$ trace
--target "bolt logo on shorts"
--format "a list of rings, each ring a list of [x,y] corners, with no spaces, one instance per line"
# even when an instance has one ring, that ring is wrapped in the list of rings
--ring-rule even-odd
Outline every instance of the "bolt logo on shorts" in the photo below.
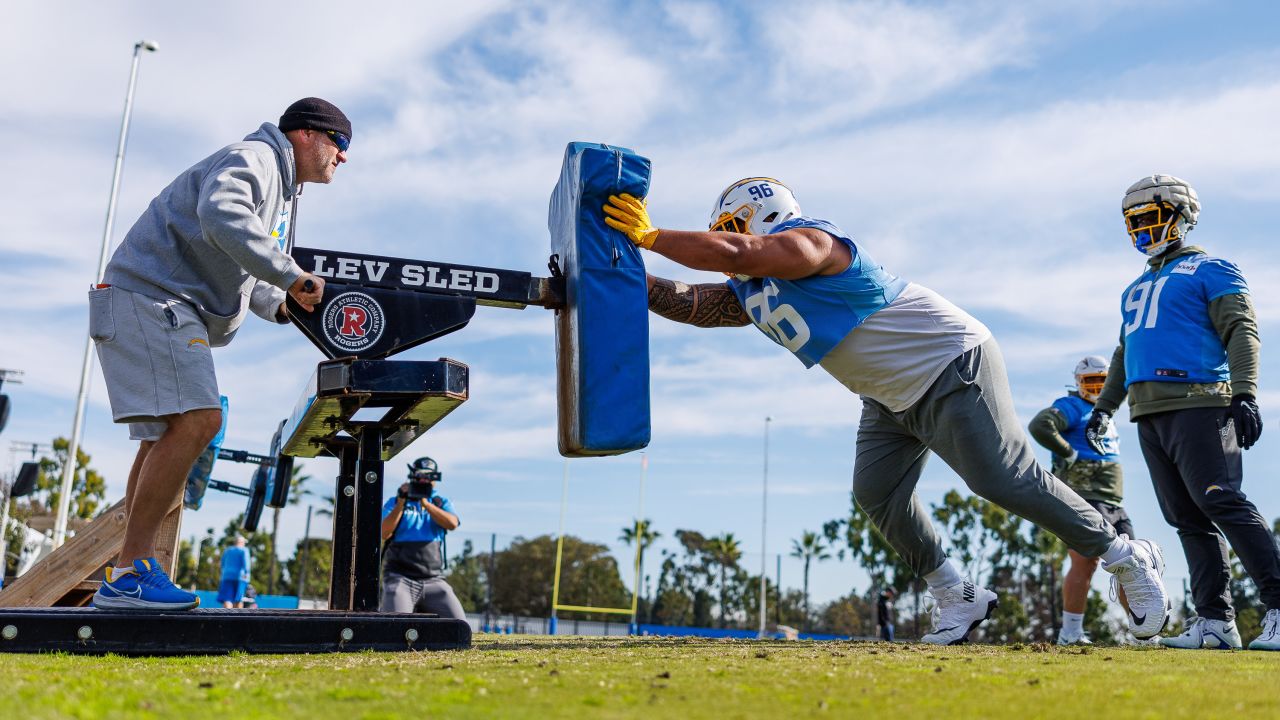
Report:
[[[380,305],[370,296],[357,292],[348,292],[337,296],[326,306],[324,317],[324,333],[327,341],[336,347],[353,352],[361,351],[373,345],[381,338],[385,325],[385,315]]]

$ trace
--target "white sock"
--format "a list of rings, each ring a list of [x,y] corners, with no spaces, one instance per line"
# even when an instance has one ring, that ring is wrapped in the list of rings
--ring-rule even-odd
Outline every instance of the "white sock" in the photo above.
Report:
[[[1084,615],[1083,613],[1075,613],[1064,611],[1062,614],[1062,634],[1073,637],[1082,634]]]
[[[924,577],[930,589],[938,589],[957,584],[963,579],[956,568],[948,559],[943,562],[938,568],[924,576]]]
[[[123,567],[112,567],[109,579],[110,582],[126,574],[131,573],[136,573],[136,569],[131,565]]]
[[[1117,536],[1111,543],[1101,556],[1102,562],[1107,565],[1123,560],[1132,554],[1132,545],[1126,537],[1121,536]]]

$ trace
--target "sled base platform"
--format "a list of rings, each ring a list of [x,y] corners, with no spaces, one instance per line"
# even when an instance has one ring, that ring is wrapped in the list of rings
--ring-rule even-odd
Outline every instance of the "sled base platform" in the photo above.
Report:
[[[469,649],[472,633],[467,621],[417,614],[379,613],[312,610],[206,609],[169,613],[120,612],[87,608],[16,608],[0,610],[0,652],[27,653],[53,652],[155,656],[223,654],[232,652],[293,654],[373,651],[415,651]]]

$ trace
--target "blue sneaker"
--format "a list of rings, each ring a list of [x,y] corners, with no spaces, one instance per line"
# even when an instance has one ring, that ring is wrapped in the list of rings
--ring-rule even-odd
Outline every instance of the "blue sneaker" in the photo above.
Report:
[[[106,577],[93,599],[93,606],[100,609],[164,611],[188,610],[199,606],[199,597],[174,585],[154,558],[134,560],[132,572],[118,572],[116,568],[106,568]]]

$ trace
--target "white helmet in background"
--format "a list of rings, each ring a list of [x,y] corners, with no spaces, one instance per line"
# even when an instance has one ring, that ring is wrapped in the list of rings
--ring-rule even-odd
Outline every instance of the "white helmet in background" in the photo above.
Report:
[[[722,192],[712,212],[709,229],[713,231],[724,231],[758,235],[768,234],[774,226],[801,214],[800,208],[792,192],[786,185],[775,179],[767,177],[750,177],[735,182]]]
[[[1089,403],[1095,403],[1105,384],[1109,368],[1107,361],[1102,356],[1092,355],[1084,357],[1076,366],[1074,373],[1078,395]]]
[[[1122,202],[1122,207],[1127,229],[1134,247],[1150,257],[1156,257],[1167,251],[1172,244],[1185,238],[1197,222],[1200,206],[1196,191],[1182,179],[1170,175],[1154,174],[1136,182],[1127,189]]]

